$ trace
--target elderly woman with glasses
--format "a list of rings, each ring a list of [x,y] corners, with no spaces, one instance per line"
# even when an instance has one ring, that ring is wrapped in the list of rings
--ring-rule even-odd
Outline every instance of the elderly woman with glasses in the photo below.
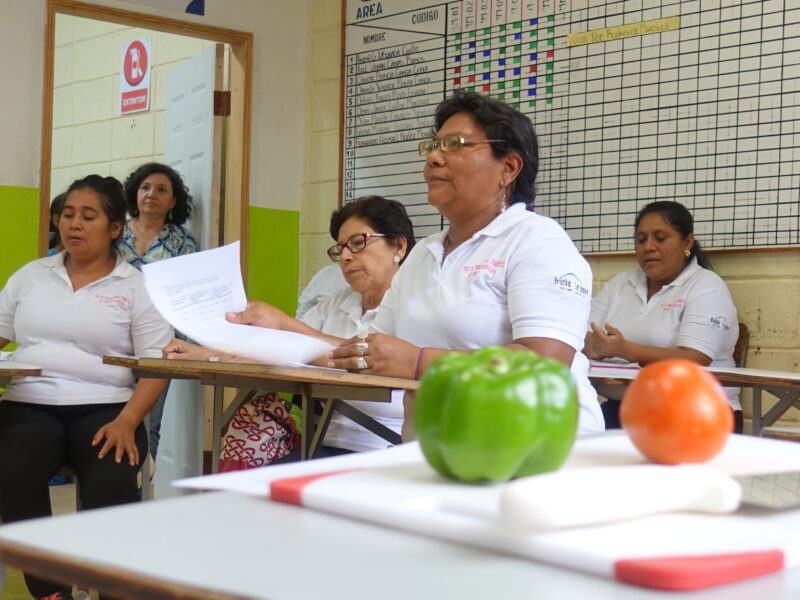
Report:
[[[321,333],[337,343],[368,329],[384,296],[408,253],[415,243],[412,224],[402,203],[376,196],[366,196],[346,205],[332,214],[330,225],[331,236],[337,242],[326,251],[333,262],[338,263],[349,286],[313,307],[298,320],[263,302],[250,302],[247,309],[233,320],[254,325],[296,331],[317,336]],[[330,422],[319,456],[385,448],[388,444],[385,440],[336,412]],[[358,401],[351,401],[357,408],[396,433],[400,432],[403,416],[402,393],[396,393],[389,404]],[[175,340],[163,350],[166,358],[207,359],[210,355],[219,356],[218,352]],[[236,358],[222,356],[222,361]]]

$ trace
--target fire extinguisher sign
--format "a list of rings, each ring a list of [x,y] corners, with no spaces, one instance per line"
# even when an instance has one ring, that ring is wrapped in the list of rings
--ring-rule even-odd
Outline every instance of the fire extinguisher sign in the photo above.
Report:
[[[125,114],[148,110],[150,101],[151,45],[151,38],[147,37],[123,43],[121,47],[121,60],[119,88],[120,92],[120,113]]]

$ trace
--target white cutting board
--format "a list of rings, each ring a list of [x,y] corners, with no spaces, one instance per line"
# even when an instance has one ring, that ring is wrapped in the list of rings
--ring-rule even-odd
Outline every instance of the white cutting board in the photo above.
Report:
[[[532,534],[511,530],[498,519],[472,516],[452,508],[457,505],[497,506],[502,484],[486,485],[459,484],[440,477],[421,458],[412,462],[322,476],[305,476],[272,481],[271,497],[352,518],[618,579],[640,585],[664,589],[694,589],[729,582],[800,565],[800,509],[776,514],[747,508],[729,516],[694,513],[671,513],[588,527]],[[722,453],[707,464],[732,475],[800,470],[800,444],[736,435],[731,437]],[[647,463],[623,433],[588,437],[578,440],[565,469],[642,464]],[[584,490],[587,506],[592,502],[592,489]]]

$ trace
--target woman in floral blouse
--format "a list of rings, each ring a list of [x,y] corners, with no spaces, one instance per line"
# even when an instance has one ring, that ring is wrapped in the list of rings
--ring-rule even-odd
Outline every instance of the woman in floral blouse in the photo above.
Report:
[[[125,195],[129,217],[124,226],[119,250],[124,259],[139,270],[143,265],[198,251],[197,241],[184,225],[192,214],[192,198],[180,175],[169,166],[159,163],[148,163],[137,168],[125,181]],[[149,413],[150,447],[151,455],[155,458],[160,438],[160,426],[167,389]]]

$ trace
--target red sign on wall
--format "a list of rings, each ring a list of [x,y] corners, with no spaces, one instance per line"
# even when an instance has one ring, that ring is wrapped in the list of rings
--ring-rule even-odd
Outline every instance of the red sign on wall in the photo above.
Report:
[[[120,73],[120,114],[149,110],[150,88],[151,38],[143,38],[122,44],[121,66]]]

